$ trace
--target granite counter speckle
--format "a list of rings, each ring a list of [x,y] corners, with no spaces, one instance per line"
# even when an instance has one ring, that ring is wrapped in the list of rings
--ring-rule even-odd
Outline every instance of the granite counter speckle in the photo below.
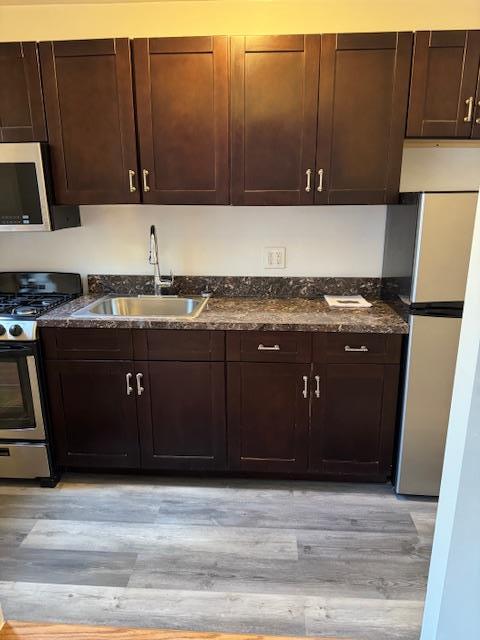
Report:
[[[56,308],[38,319],[38,327],[77,328],[133,328],[229,330],[301,331],[324,332],[408,334],[408,324],[387,304],[378,300],[370,300],[374,305],[367,309],[330,309],[324,299],[304,299],[300,298],[280,299],[228,298],[212,298],[200,316],[192,320],[171,320],[142,317],[114,317],[110,316],[86,318],[71,316],[75,312],[103,296],[95,295],[87,295]]]

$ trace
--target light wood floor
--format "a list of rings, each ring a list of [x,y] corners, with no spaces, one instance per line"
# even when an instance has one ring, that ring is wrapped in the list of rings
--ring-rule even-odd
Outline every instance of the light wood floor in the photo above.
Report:
[[[397,498],[389,486],[276,481],[206,480],[70,475],[55,489],[42,489],[33,484],[0,483],[0,600],[7,618],[26,621],[77,623],[257,634],[348,637],[357,640],[418,640],[436,507],[435,501]]]
[[[46,623],[40,624],[15,621],[10,621],[2,628],[0,624],[0,640],[287,640],[278,636],[256,635],[242,635],[199,632],[187,632],[168,630],[134,629],[129,628],[88,626],[82,625],[68,625],[52,623]],[[316,640],[332,640],[325,637]],[[304,640],[304,638],[294,638],[293,640]],[[292,639],[289,635],[288,640]]]

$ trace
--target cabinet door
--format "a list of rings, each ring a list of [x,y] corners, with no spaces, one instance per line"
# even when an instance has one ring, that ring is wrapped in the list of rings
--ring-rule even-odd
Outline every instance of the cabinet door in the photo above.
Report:
[[[284,363],[228,363],[228,435],[230,468],[234,470],[281,472],[305,472],[307,468],[307,451],[309,408],[308,379],[311,365],[304,365]]]
[[[133,362],[81,361],[48,361],[46,367],[49,398],[54,438],[56,459],[60,464],[71,467],[114,468],[139,467],[139,452],[135,397],[136,397],[132,375],[131,392],[127,394],[128,383],[127,374],[133,373]]]
[[[190,470],[225,469],[225,384],[224,363],[194,362],[135,362],[136,370],[144,376],[138,378],[137,401],[141,441],[142,468],[179,469]]]
[[[415,40],[407,131],[407,137],[449,137],[468,138],[471,134],[474,117],[474,107],[480,60],[480,31],[423,31],[415,33]]]
[[[0,142],[19,142],[46,141],[46,131],[40,73],[36,43],[30,42],[18,43],[0,43]]]
[[[156,38],[135,40],[133,44],[137,117],[142,175],[143,201],[149,203],[191,204],[229,204],[228,119],[228,39],[224,37],[185,37],[181,38]]]
[[[361,477],[373,480],[385,480],[391,471],[397,399],[399,365],[365,364],[313,365],[315,391],[313,395],[310,440],[310,470],[327,475]]]
[[[235,37],[231,38],[232,56],[232,204],[251,205],[292,205],[313,203],[313,193],[319,52],[319,36],[292,35],[288,36],[259,36]],[[307,171],[312,172],[309,179]]]
[[[396,202],[398,195],[407,106],[412,40],[411,33],[382,33],[360,34],[332,34],[322,36],[320,70],[319,103],[315,201],[319,204],[376,204]]]
[[[136,171],[136,151],[129,41],[122,39],[46,42],[40,43],[40,52],[46,111],[56,199],[58,204],[106,204],[139,202],[139,192]]]

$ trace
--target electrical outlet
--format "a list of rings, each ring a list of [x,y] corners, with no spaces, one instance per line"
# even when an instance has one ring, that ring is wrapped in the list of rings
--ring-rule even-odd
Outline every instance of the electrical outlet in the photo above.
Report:
[[[286,247],[264,247],[264,268],[269,269],[284,269],[286,266]]]

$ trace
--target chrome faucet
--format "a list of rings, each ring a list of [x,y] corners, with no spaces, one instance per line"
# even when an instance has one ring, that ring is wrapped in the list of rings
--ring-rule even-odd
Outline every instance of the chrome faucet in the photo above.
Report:
[[[162,295],[162,288],[170,288],[174,282],[174,277],[173,272],[171,269],[169,278],[162,279],[160,271],[158,255],[158,246],[155,225],[151,225],[150,230],[150,241],[149,260],[149,264],[153,265],[154,287],[154,294],[160,296]]]

